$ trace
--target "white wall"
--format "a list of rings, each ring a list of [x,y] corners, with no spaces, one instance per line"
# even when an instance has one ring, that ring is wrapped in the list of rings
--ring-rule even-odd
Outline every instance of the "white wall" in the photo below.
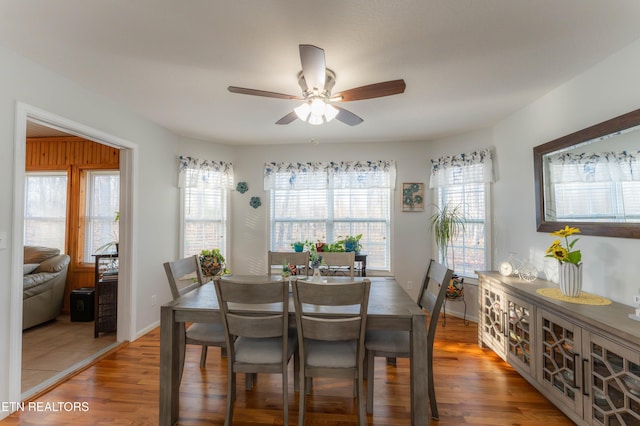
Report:
[[[247,181],[250,190],[244,194],[232,193],[233,221],[232,225],[233,245],[230,255],[231,261],[231,271],[235,273],[263,273],[266,269],[266,258],[265,253],[268,248],[268,234],[269,200],[267,192],[263,188],[263,171],[265,162],[300,161],[396,160],[397,180],[392,213],[395,225],[392,240],[392,272],[401,284],[406,286],[408,281],[413,281],[413,288],[408,291],[416,290],[423,275],[426,263],[431,254],[431,243],[428,236],[427,211],[418,213],[401,212],[401,190],[402,182],[427,182],[429,157],[429,144],[424,142],[396,142],[386,144],[376,143],[354,144],[319,144],[237,147],[235,156],[234,168],[237,181]],[[249,206],[249,201],[252,196],[260,196],[263,205],[255,210]]]
[[[138,275],[133,277],[133,285],[138,303],[134,320],[136,331],[144,330],[159,320],[159,307],[151,307],[149,294],[158,294],[158,302],[170,299],[169,291],[161,263],[177,256],[178,224],[177,220],[178,204],[176,185],[178,147],[187,144],[198,146],[198,142],[186,141],[147,120],[80,87],[67,79],[7,50],[0,48],[0,180],[0,232],[6,232],[8,248],[0,250],[0,337],[0,401],[10,401],[9,373],[11,280],[12,276],[11,265],[22,257],[22,253],[13,253],[11,249],[14,221],[14,143],[16,102],[22,102],[138,145],[138,187],[135,191],[135,239],[138,243],[139,252],[136,258]],[[216,150],[216,144],[207,144],[207,150]],[[226,151],[228,147],[221,147],[219,151]],[[15,218],[17,222],[22,223],[22,218]],[[0,418],[8,414],[0,412]]]
[[[138,242],[137,264],[138,275],[134,277],[137,302],[136,331],[144,330],[159,320],[159,308],[151,306],[150,295],[157,294],[159,304],[169,299],[168,287],[160,264],[178,255],[178,191],[176,187],[176,158],[178,154],[233,161],[237,180],[247,181],[251,190],[244,194],[232,193],[232,249],[230,256],[232,271],[258,273],[264,270],[268,208],[268,199],[262,188],[262,171],[264,161],[361,160],[395,159],[397,163],[397,188],[406,181],[428,182],[429,159],[479,148],[493,147],[497,182],[492,187],[494,266],[506,253],[515,252],[529,259],[552,276],[552,264],[542,256],[553,238],[535,231],[532,152],[534,146],[639,107],[640,45],[638,41],[577,78],[522,109],[492,128],[432,142],[396,142],[384,144],[332,144],[255,147],[232,147],[180,138],[140,117],[11,52],[0,48],[0,170],[0,232],[7,232],[8,241],[13,240],[14,134],[15,101],[20,101],[135,143],[139,146],[139,178],[136,202],[135,237]],[[585,264],[585,289],[627,304],[639,288],[634,278],[640,275],[640,264],[637,260],[640,240],[583,236],[579,243]],[[393,271],[401,285],[414,282],[413,295],[423,273],[426,260],[433,255],[427,227],[428,213],[401,213],[398,188],[394,203]],[[0,251],[0,299],[0,384],[0,401],[8,401],[8,356],[11,265],[17,255],[6,249]],[[262,197],[263,205],[255,211],[247,204],[254,195]],[[425,203],[431,203],[430,192]]]
[[[545,233],[536,232],[534,193],[533,147],[624,113],[640,108],[640,86],[637,79],[640,74],[640,40],[565,84],[504,120],[494,127],[492,137],[496,152],[494,163],[497,179],[492,188],[493,210],[494,267],[511,252],[515,252],[521,257],[527,259],[538,267],[542,276],[557,281],[557,262],[543,256],[554,238]],[[640,286],[635,278],[640,272],[640,264],[637,259],[640,251],[640,240],[634,239],[582,236],[576,246],[581,250],[584,264],[584,290],[607,297],[631,306],[633,295],[638,294]],[[478,135],[470,134],[435,143],[438,152],[447,150],[451,144],[451,151],[458,151],[460,146],[474,146]]]

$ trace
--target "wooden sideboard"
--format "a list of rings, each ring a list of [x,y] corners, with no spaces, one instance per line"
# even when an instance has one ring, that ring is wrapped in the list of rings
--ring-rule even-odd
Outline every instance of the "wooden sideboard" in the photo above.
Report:
[[[558,286],[554,283],[539,279],[531,283],[514,276],[506,277],[492,271],[479,271],[479,309],[478,340],[480,345],[493,350],[577,424],[582,425],[640,425],[640,322],[629,319],[628,314],[633,312],[633,308],[616,302],[605,306],[591,306],[558,301],[539,295],[537,289]]]

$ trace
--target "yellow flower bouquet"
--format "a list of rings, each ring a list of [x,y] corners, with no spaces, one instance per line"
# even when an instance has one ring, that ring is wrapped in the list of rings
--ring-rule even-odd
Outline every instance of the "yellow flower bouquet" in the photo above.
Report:
[[[564,238],[565,245],[563,246],[560,239],[554,241],[552,245],[546,250],[546,257],[551,257],[556,259],[561,263],[571,263],[578,265],[581,261],[581,254],[580,250],[573,250],[575,245],[579,238],[576,238],[570,241],[569,236],[580,233],[580,228],[570,227],[567,225],[563,229],[550,233],[550,235],[562,238]]]

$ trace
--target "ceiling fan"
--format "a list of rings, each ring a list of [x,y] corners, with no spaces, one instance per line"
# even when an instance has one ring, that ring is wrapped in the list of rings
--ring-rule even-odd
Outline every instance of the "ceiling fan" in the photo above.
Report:
[[[359,125],[364,120],[352,112],[333,104],[337,102],[345,102],[375,98],[399,94],[404,92],[406,85],[403,79],[389,81],[372,84],[351,89],[332,95],[331,91],[335,85],[336,75],[332,70],[326,68],[324,50],[312,45],[303,44],[299,46],[302,69],[298,74],[298,83],[302,90],[302,96],[290,95],[267,91],[231,86],[227,87],[230,92],[235,93],[274,98],[305,101],[302,104],[276,122],[281,125],[289,124],[298,118],[311,124],[318,125],[336,119],[351,126]]]

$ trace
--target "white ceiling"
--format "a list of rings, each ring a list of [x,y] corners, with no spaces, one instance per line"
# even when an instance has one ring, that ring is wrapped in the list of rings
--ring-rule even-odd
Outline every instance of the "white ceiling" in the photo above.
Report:
[[[321,1],[255,0],[222,1],[218,0],[0,0],[0,44],[39,63],[183,136],[231,144],[301,143],[314,139],[319,142],[413,140],[428,140],[489,126],[640,38],[640,0],[325,0]],[[298,44],[313,44],[325,50],[327,67],[337,72],[334,93],[362,85],[403,78],[408,86],[402,95],[340,104],[365,120],[353,128],[335,120],[320,127],[297,121],[283,127],[273,124],[300,102],[233,94],[225,89],[230,85],[300,95],[296,75],[300,68]]]

